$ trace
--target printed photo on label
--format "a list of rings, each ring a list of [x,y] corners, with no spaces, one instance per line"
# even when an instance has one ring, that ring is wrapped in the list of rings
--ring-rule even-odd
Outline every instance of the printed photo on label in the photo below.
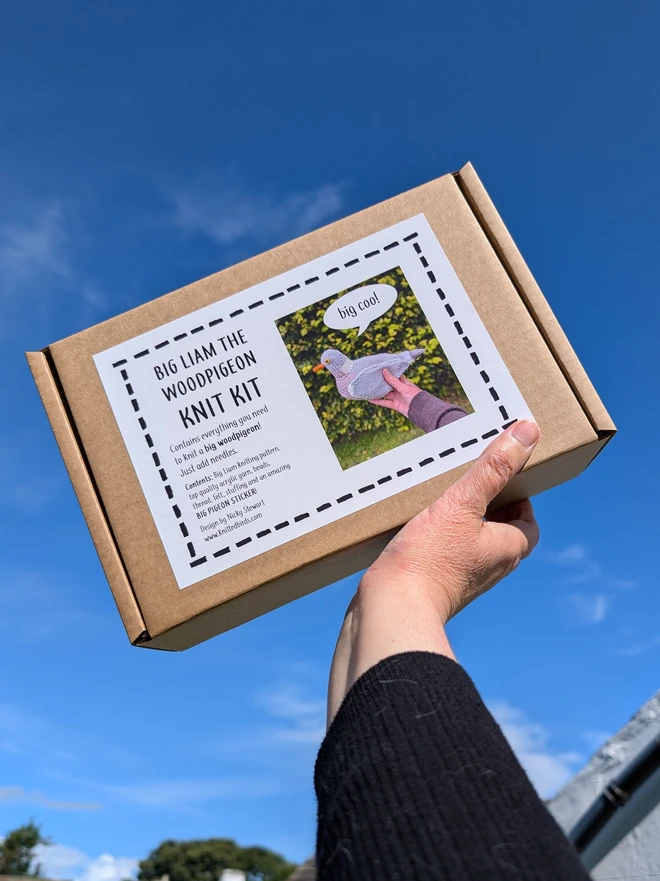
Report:
[[[395,267],[327,298],[318,301],[278,320],[277,326],[325,433],[341,466],[345,470],[433,431],[437,431],[473,412],[472,405],[401,267]]]

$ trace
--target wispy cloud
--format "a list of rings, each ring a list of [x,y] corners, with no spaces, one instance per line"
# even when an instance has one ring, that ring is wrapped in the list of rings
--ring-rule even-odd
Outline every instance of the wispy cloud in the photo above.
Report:
[[[581,543],[573,543],[558,551],[545,550],[541,558],[564,570],[563,583],[574,587],[583,586],[587,589],[576,590],[560,598],[560,603],[570,610],[570,624],[584,626],[602,623],[607,617],[616,599],[616,592],[633,589],[635,581],[631,579],[623,579],[612,575],[605,571],[603,565],[593,558],[587,546]]]
[[[602,572],[601,564],[591,558],[588,548],[582,543],[573,543],[558,551],[546,551],[545,556],[550,562],[567,570],[566,582],[572,584],[582,584],[590,582],[600,577]]]
[[[187,812],[203,804],[225,800],[230,801],[258,799],[272,795],[280,791],[281,785],[274,775],[251,773],[241,774],[237,773],[213,778],[185,779],[134,779],[125,783],[110,782],[53,771],[51,776],[62,783],[96,795],[106,804],[111,803],[128,804],[148,808],[173,809]]]
[[[566,575],[566,582],[572,584],[584,584],[597,580],[602,586],[622,590],[626,590],[635,586],[635,581],[614,576],[607,572],[599,561],[594,559],[588,547],[581,543],[573,543],[558,551],[545,550],[542,556],[551,563],[567,570]]]
[[[566,566],[571,566],[581,562],[588,558],[588,551],[585,545],[578,543],[574,543],[559,551],[546,551],[546,558],[557,565]]]
[[[295,743],[320,744],[325,734],[326,704],[325,699],[307,696],[299,685],[288,683],[280,683],[261,693],[256,700],[256,705],[270,716],[282,721],[283,724],[269,728],[269,736],[273,739],[283,742]]]
[[[557,752],[550,747],[551,734],[544,726],[530,721],[525,713],[504,701],[490,701],[489,707],[534,786],[542,797],[548,797],[553,794],[572,777],[583,757],[577,752]]]
[[[647,640],[631,644],[618,650],[617,654],[624,657],[635,657],[643,654],[650,650],[660,647],[660,634]]]
[[[92,811],[98,810],[104,806],[97,802],[72,801],[50,798],[40,791],[28,791],[19,786],[5,786],[0,788],[0,803],[7,803],[27,805],[49,810]]]
[[[79,767],[90,761],[106,763],[115,775],[129,767],[133,773],[142,764],[142,760],[123,749],[115,742],[107,742],[104,737],[88,733],[77,726],[69,726],[40,715],[19,704],[8,702],[0,702],[0,751],[20,758],[31,767],[39,780],[48,778],[64,785],[68,803],[77,805],[98,804],[104,794],[97,789],[91,792],[87,783],[70,776]],[[5,797],[19,798],[29,794],[35,804],[42,794],[24,792],[21,797],[18,786],[11,786]]]
[[[0,299],[6,308],[24,306],[26,298],[38,312],[45,312],[52,304],[52,296],[54,292],[73,294],[91,311],[104,306],[104,299],[97,286],[75,264],[72,247],[71,223],[61,200],[52,200],[47,204],[34,209],[27,218],[6,221],[0,225]]]
[[[607,576],[603,576],[601,564],[592,560],[585,560],[579,570],[570,575],[567,579],[568,583],[575,585],[586,584],[597,580],[602,583],[609,584],[610,580]]]
[[[316,671],[301,670],[299,676],[283,679],[258,692],[253,699],[253,704],[259,714],[253,724],[243,730],[212,741],[205,746],[205,751],[214,756],[232,757],[233,761],[247,761],[251,767],[259,766],[266,775],[281,778],[283,769],[286,769],[286,786],[300,778],[301,773],[307,774],[309,764],[325,735],[326,721],[326,696],[319,693],[316,681]],[[314,679],[314,687],[304,684],[305,679]],[[288,674],[294,672],[289,664]]]
[[[125,784],[113,784],[101,783],[91,784],[98,788],[101,793],[116,801],[152,808],[185,808],[219,800],[253,799],[265,797],[273,794],[280,789],[276,781],[266,779],[262,776],[238,775],[219,779],[148,781]]]
[[[255,193],[237,179],[210,177],[206,176],[187,187],[174,188],[167,194],[175,210],[174,221],[176,226],[187,235],[201,234],[223,246],[235,245],[240,242],[271,243],[297,236],[317,227],[338,214],[342,206],[342,186],[335,184],[326,184],[311,190],[285,195],[269,192]]]
[[[571,610],[571,623],[578,625],[591,625],[602,623],[606,618],[611,608],[612,598],[605,594],[600,593],[592,595],[576,592],[564,597],[564,602]]]
[[[58,201],[52,201],[50,204],[36,211],[31,221],[8,223],[0,228],[0,271],[5,285],[9,288],[25,284],[32,281],[36,274],[45,273],[69,282],[73,277],[73,271],[68,261],[67,252],[69,237],[66,227],[62,206]]]
[[[96,616],[75,604],[71,598],[71,586],[58,584],[51,574],[32,571],[7,569],[0,566],[0,640],[27,643],[37,643],[48,637],[58,636],[79,637],[80,633],[97,634],[106,623],[101,616]],[[2,733],[6,710],[0,703],[0,738]]]
[[[637,582],[633,579],[618,578],[608,575],[606,578],[606,584],[619,590],[630,590],[636,586]]]
[[[123,881],[136,875],[138,867],[138,859],[126,857],[115,857],[106,853],[94,859],[79,849],[59,844],[40,845],[35,851],[36,860],[41,864],[43,876],[53,879],[71,879],[71,881]]]

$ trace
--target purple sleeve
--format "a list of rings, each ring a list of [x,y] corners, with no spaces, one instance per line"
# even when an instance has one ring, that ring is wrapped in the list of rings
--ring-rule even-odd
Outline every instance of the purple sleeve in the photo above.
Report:
[[[427,433],[435,430],[459,419],[466,415],[466,411],[457,405],[446,403],[425,391],[421,391],[413,397],[409,407],[408,418]]]

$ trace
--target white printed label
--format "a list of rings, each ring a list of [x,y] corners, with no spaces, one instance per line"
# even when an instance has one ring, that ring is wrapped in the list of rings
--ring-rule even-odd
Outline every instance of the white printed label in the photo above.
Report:
[[[508,423],[531,414],[424,216],[419,215],[96,355],[94,360],[180,589],[474,459]]]

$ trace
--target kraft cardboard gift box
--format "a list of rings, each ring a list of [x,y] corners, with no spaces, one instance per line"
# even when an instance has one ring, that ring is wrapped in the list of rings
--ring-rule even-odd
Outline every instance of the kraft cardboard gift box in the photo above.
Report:
[[[502,504],[541,492],[582,472],[615,432],[612,422],[471,165],[346,218],[28,355],[31,369],[129,637],[134,645],[170,650],[184,649],[368,566],[398,529],[443,492],[512,420],[531,415],[542,428],[542,439],[529,463],[497,502]],[[382,365],[410,379],[422,392],[414,397],[407,417],[366,399],[384,396]]]

